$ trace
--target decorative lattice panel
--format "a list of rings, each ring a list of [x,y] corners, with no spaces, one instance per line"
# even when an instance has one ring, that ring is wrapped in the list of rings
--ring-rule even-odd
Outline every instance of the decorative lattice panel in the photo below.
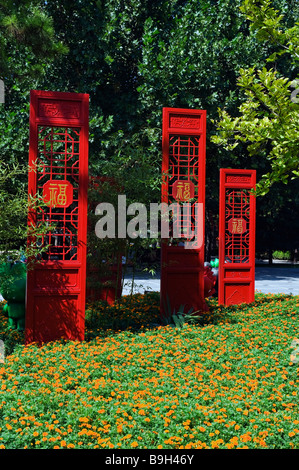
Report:
[[[199,162],[201,147],[200,136],[169,135],[169,168],[168,191],[169,196],[168,203],[180,202],[181,207],[181,217],[176,217],[177,223],[180,223],[181,232],[182,236],[179,238],[191,241],[195,238],[193,234],[195,230],[195,204],[198,200],[199,166]],[[179,226],[176,231],[179,232]],[[182,209],[185,205],[185,210]]]
[[[84,94],[52,92],[35,90],[30,93],[30,128],[28,193],[35,201],[28,214],[28,224],[36,228],[37,236],[33,237],[32,232],[28,240],[29,245],[40,247],[39,253],[30,261],[33,266],[27,273],[26,317],[25,337],[26,343],[35,342],[40,343],[64,338],[72,340],[84,340],[84,332],[86,277],[87,204],[88,174],[88,108],[89,96]]]
[[[250,236],[250,194],[249,190],[238,190],[226,189],[225,194],[225,262],[232,263],[249,263]]]
[[[249,303],[254,301],[255,267],[255,197],[251,190],[255,188],[255,170],[242,170],[220,169],[220,200],[219,223],[219,271],[218,294],[219,304],[231,305],[232,304]]]
[[[162,148],[163,153],[162,168],[162,201],[169,205],[176,204],[173,217],[170,222],[169,238],[162,239],[161,274],[161,315],[167,315],[165,307],[166,303],[172,311],[177,311],[182,304],[186,309],[201,310],[205,309],[204,296],[204,280],[203,276],[204,264],[204,224],[203,220],[205,193],[205,148],[206,126],[206,112],[201,110],[194,110],[171,108],[163,108],[163,117]],[[187,244],[192,244],[192,249],[186,249]],[[198,204],[202,205],[200,215],[198,210]],[[199,229],[200,237],[196,237]]]
[[[45,260],[77,260],[78,250],[78,204],[80,137],[80,129],[52,127],[48,126],[41,126],[38,130],[37,189],[39,195],[44,196],[45,191],[49,186],[50,204],[46,204],[38,209],[37,214],[37,224],[44,224],[45,221],[51,226],[55,227],[53,231],[50,231],[41,237],[41,245],[49,245],[49,249],[42,255]],[[66,190],[67,182],[72,189],[71,191],[72,199]],[[48,183],[47,187],[44,186]]]

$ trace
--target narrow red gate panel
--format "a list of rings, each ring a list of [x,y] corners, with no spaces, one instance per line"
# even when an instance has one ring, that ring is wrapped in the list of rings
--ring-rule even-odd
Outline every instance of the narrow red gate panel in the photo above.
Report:
[[[205,160],[206,138],[206,111],[175,108],[163,108],[162,143],[162,188],[161,201],[169,206],[174,203],[180,204],[182,213],[179,233],[182,235],[176,240],[174,235],[175,223],[172,227],[173,231],[171,238],[162,238],[161,249],[161,315],[166,317],[184,305],[186,313],[191,308],[195,311],[206,309],[204,298],[204,214],[205,192]],[[198,237],[191,233],[195,231],[196,225],[199,229]],[[193,243],[192,248],[186,249],[186,243]],[[188,203],[188,210],[183,214],[183,206],[187,207]],[[196,205],[200,206],[196,212]]]
[[[26,343],[51,341],[62,338],[73,340],[84,340],[86,272],[87,203],[88,173],[88,117],[89,95],[84,94],[42,91],[32,90],[30,97],[30,129],[28,193],[34,197],[39,195],[42,203],[29,213],[28,223],[38,227],[45,224],[54,227],[34,241],[48,247],[34,264],[34,268],[28,271],[27,280],[27,288],[25,334]],[[28,243],[33,242],[29,238]]]
[[[218,300],[219,305],[223,304],[228,305],[253,302],[255,298],[255,223],[256,199],[252,192],[256,184],[256,170],[220,169],[220,176],[219,228],[219,267]]]

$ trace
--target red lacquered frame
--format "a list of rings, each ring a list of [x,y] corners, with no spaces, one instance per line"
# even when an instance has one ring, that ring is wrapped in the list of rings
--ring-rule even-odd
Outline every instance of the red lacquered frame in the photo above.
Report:
[[[173,189],[176,183],[192,181],[192,196],[194,187],[194,198],[191,202],[193,212],[196,203],[202,204],[198,222],[200,233],[200,239],[193,249],[187,249],[181,246],[171,246],[169,239],[162,239],[161,248],[161,316],[166,317],[176,311],[183,305],[185,312],[193,308],[193,312],[206,310],[204,299],[204,220],[205,186],[206,130],[206,111],[175,108],[163,108],[162,137],[162,178],[161,201],[169,205],[176,202],[173,195],[177,192]],[[193,217],[183,222],[185,228],[194,229],[195,215],[192,211]],[[180,241],[184,242],[193,240],[182,237]]]
[[[256,185],[256,171],[244,169],[220,169],[220,190],[219,213],[219,267],[218,300],[219,305],[229,305],[254,302],[255,296],[255,229],[256,207],[256,198],[252,191]]]
[[[84,340],[86,280],[87,201],[88,177],[88,132],[89,94],[83,94],[32,90],[30,96],[30,128],[28,193],[33,196],[42,195],[50,180],[55,191],[60,182],[68,182],[73,191],[72,198],[67,202],[66,192],[60,194],[60,206],[38,206],[29,212],[28,223],[38,227],[39,223],[46,222],[55,224],[57,228],[42,236],[39,241],[43,245],[50,245],[49,249],[43,254],[33,268],[28,271],[27,282],[25,335],[25,343],[36,342],[40,343],[65,338],[71,340]],[[30,237],[27,243],[35,243]]]

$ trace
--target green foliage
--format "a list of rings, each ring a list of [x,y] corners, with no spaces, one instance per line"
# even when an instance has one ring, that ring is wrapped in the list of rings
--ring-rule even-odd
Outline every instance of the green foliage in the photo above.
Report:
[[[126,248],[126,240],[117,237],[109,239],[109,238],[102,239],[98,238],[95,232],[95,227],[99,217],[95,213],[95,209],[102,201],[113,205],[117,209],[118,195],[120,188],[117,182],[111,179],[106,181],[104,180],[90,180],[88,195],[88,199],[89,209],[88,213],[87,254],[87,265],[90,272],[88,279],[88,284],[92,278],[92,270],[96,269],[96,278],[101,285],[104,279],[109,273],[110,267],[117,264],[121,253],[125,254]],[[91,282],[90,287],[95,287],[99,288],[100,286]],[[117,210],[114,218],[117,220]]]
[[[160,310],[159,293],[153,292],[144,295],[140,294],[125,296],[120,299],[113,305],[108,305],[105,301],[94,302],[87,305],[86,314],[86,323],[85,340],[88,341],[98,336],[104,336],[120,330],[127,330],[136,331],[145,328],[149,328],[160,325]]]
[[[22,2],[0,1],[0,39],[2,55],[0,59],[0,78],[5,77],[6,103],[0,106],[0,161],[12,167],[17,164],[24,168],[24,173],[12,178],[8,190],[13,196],[22,188],[26,194],[29,127],[29,89],[38,89],[90,93],[89,171],[91,175],[112,176],[120,183],[129,203],[137,200],[145,203],[160,201],[161,165],[161,122],[163,106],[206,108],[208,117],[207,160],[206,238],[217,254],[216,236],[213,232],[211,219],[217,224],[218,208],[219,167],[255,167],[259,176],[269,173],[273,164],[280,180],[288,171],[296,171],[295,142],[291,149],[291,143],[297,130],[297,113],[295,103],[285,108],[285,102],[290,93],[289,84],[282,79],[296,77],[295,66],[290,58],[295,56],[297,50],[293,16],[298,16],[297,1],[275,0],[275,6],[283,12],[283,18],[278,21],[265,1],[250,14],[252,2],[222,0],[188,1],[143,1],[127,2],[115,0],[90,2],[86,0],[41,2],[36,0]],[[212,120],[218,119],[218,107],[225,109],[229,116],[236,116],[244,100],[244,95],[251,85],[269,108],[269,133],[266,118],[260,123],[256,140],[251,141],[253,151],[259,152],[258,157],[250,158],[246,140],[240,138],[233,151],[224,149],[209,137],[216,131]],[[264,203],[262,210],[263,220],[257,236],[270,241],[268,229],[273,224],[273,231],[284,213],[288,211],[290,191],[280,189]],[[257,27],[262,25],[262,15],[267,16],[267,32],[282,31],[281,37],[261,43]],[[280,124],[279,118],[284,120],[283,130],[272,149],[270,140],[265,140],[265,132],[272,138]],[[258,119],[262,110],[243,105],[247,120]],[[240,67],[244,70],[242,86],[236,85]],[[135,252],[145,246],[146,241],[135,240]],[[258,88],[261,78],[258,71],[265,74],[266,87]],[[274,115],[276,101],[284,110]],[[255,69],[254,78],[244,72]],[[266,63],[269,57],[277,62]],[[276,78],[280,87],[276,93]],[[280,200],[280,210],[275,204]]]
[[[61,42],[56,40],[54,31],[52,18],[47,15],[44,10],[44,3],[39,0],[12,1],[8,0],[4,0],[0,2],[0,43],[1,47],[0,64],[0,77],[11,84],[11,79],[26,83],[28,77],[37,77],[45,73],[44,68],[48,61],[58,55],[67,51],[66,47]]]
[[[212,137],[213,142],[225,146],[226,150],[234,151],[240,142],[248,144],[248,151],[250,156],[254,157],[253,161],[258,165],[259,159],[268,160],[270,172],[265,173],[257,186],[257,194],[265,195],[274,182],[287,183],[290,177],[298,177],[298,150],[299,110],[298,105],[291,100],[290,87],[293,80],[283,76],[277,69],[264,66],[259,69],[255,67],[241,68],[238,80],[238,85],[244,92],[244,102],[238,107],[239,116],[233,117],[224,109],[219,110],[220,120],[217,124],[219,132],[217,136]],[[287,28],[282,22],[284,16],[271,7],[270,0],[257,1],[253,0],[246,0],[241,9],[252,22],[251,29],[257,32],[258,39],[267,40],[279,47],[279,51],[273,53],[268,59],[269,63],[275,61],[283,54],[289,54],[289,60],[293,65],[298,59],[298,37],[299,27],[297,23],[291,28]]]
[[[18,187],[17,180],[19,175],[23,175],[25,170],[21,166],[13,164],[12,166],[0,161],[0,204],[1,208],[0,215],[0,264],[5,263],[9,260],[12,263],[23,258],[27,260],[27,267],[31,269],[33,258],[47,249],[47,245],[42,246],[39,242],[41,236],[49,230],[49,226],[42,222],[38,227],[27,224],[27,213],[35,206],[43,207],[44,203],[39,196],[28,198],[27,193],[22,186]],[[13,281],[5,272],[1,272],[0,279],[1,284]],[[27,244],[28,237],[37,240],[33,243]]]
[[[267,60],[272,62],[282,55],[288,53],[293,61],[299,60],[299,50],[298,25],[297,21],[291,28],[286,28],[285,23],[285,15],[283,14],[273,7],[275,3],[271,0],[261,0],[257,1],[253,0],[244,0],[240,8],[242,12],[251,23],[250,26],[251,30],[256,32],[257,38],[262,41],[269,41],[278,46],[279,51],[272,54]],[[299,8],[297,2],[288,2],[288,8],[291,10],[292,16],[295,20],[298,19]]]
[[[67,52],[67,48],[56,38],[53,23],[53,19],[46,14],[44,1],[12,1],[0,1],[0,77],[3,81],[5,86],[5,103],[0,105],[0,132],[1,136],[0,149],[0,262],[7,261],[8,254],[12,260],[20,258],[20,247],[28,258],[41,250],[37,245],[25,247],[29,233],[33,236],[37,231],[31,227],[27,227],[27,213],[32,204],[43,204],[38,197],[28,201],[27,188],[28,171],[29,109],[29,90],[36,87],[38,79],[45,74],[50,63],[58,56]],[[43,233],[46,227],[39,227],[39,233]]]
[[[204,325],[189,325],[180,329],[160,325],[123,331],[96,333],[91,340],[82,342],[58,341],[37,346],[19,344],[0,366],[0,449],[52,449],[65,448],[132,449],[136,448],[165,449],[240,449],[290,449],[299,448],[297,401],[298,385],[298,339],[294,337],[298,322],[298,296],[257,295],[255,304],[220,308],[214,303],[211,307],[211,316]],[[137,297],[131,305],[133,318],[138,309],[144,318],[156,318],[145,308],[148,301],[155,310],[153,299]],[[124,309],[129,316],[129,304]],[[160,304],[156,298],[156,310]]]
[[[24,333],[17,330],[18,329],[13,329],[9,328],[8,323],[8,316],[4,313],[3,309],[6,302],[0,302],[0,339],[4,342],[5,352],[5,356],[11,355],[17,346],[23,345],[25,340]]]
[[[16,165],[12,168],[0,161],[0,203],[1,207],[0,218],[0,250],[2,254],[3,250],[6,257],[8,252],[13,249],[18,248],[19,244],[25,242],[26,226],[25,221],[27,205],[27,198],[22,190],[16,188],[16,192],[12,192],[10,187],[12,179],[17,179],[17,177],[25,171]]]
[[[164,313],[163,317],[161,319],[163,325],[167,325],[178,328],[183,328],[188,323],[194,324],[203,319],[203,314],[197,315],[196,314],[201,312],[194,312],[192,307],[187,311],[185,311],[185,305],[181,304],[177,310],[171,306],[169,297],[170,296],[166,295],[166,299],[163,299]]]
[[[291,258],[291,253],[292,252],[288,251],[285,252],[280,250],[276,250],[274,251],[273,252],[273,258],[279,260],[290,260]]]

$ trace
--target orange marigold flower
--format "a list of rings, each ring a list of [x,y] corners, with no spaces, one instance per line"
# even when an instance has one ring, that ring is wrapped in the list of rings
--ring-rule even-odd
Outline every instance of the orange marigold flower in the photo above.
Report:
[[[220,445],[224,443],[223,439],[218,439],[214,441],[213,440],[211,444],[212,448],[219,448],[219,444]]]
[[[81,422],[88,422],[89,420],[89,418],[87,417],[80,417],[79,420]]]

